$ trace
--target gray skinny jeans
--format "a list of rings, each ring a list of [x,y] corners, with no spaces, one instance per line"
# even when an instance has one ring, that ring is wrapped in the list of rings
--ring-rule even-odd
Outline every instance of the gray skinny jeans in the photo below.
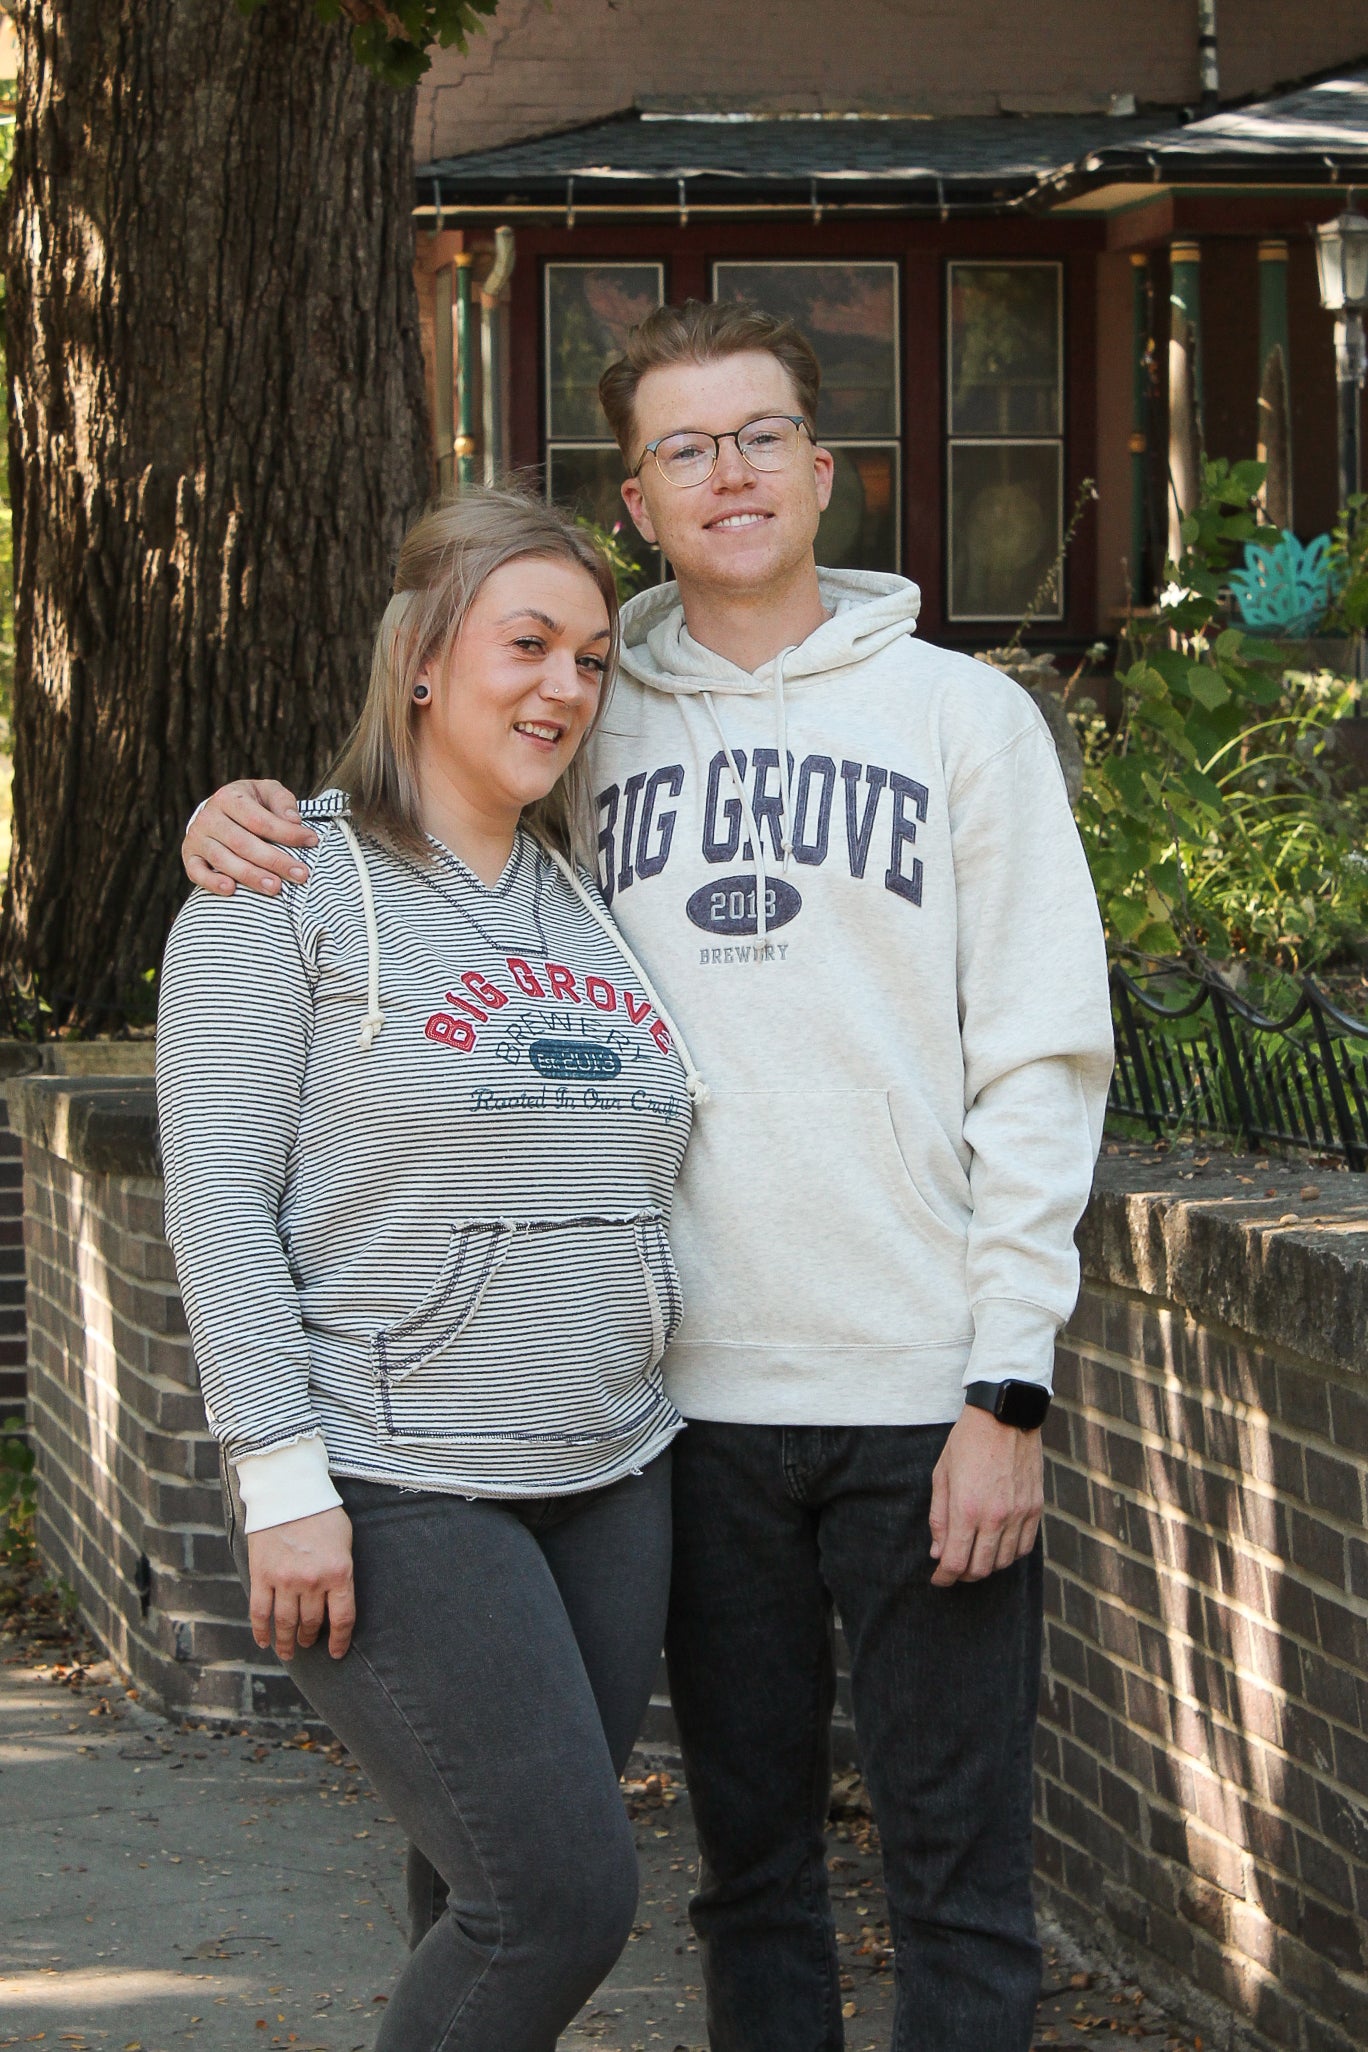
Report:
[[[446,1907],[410,1956],[386,2007],[374,2052],[553,2052],[559,2034],[613,1966],[629,1935],[637,1898],[637,1863],[618,1781],[647,1705],[663,1638],[670,1555],[670,1453],[604,1489],[545,1499],[476,1500],[341,1479],[336,1482],[352,1525],[358,1623],[347,1656],[334,1662],[323,1638],[287,1663],[295,1683],[360,1764],[416,1848],[409,1880],[431,1891],[431,1869],[447,1887]],[[249,1580],[240,1502],[226,1470],[228,1531],[240,1575]],[[415,1920],[425,1926],[430,1909],[414,1902]]]

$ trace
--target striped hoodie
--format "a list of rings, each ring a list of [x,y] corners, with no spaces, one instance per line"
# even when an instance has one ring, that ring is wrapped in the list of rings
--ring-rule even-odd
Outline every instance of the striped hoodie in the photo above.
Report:
[[[356,837],[338,792],[301,808],[321,832],[304,882],[277,896],[192,894],[171,931],[161,977],[156,1071],[168,1225],[211,1428],[235,1466],[251,1531],[336,1505],[330,1474],[485,1497],[559,1494],[601,1486],[652,1459],[682,1423],[662,1388],[660,1360],[683,1308],[666,1226],[698,1084],[644,974],[627,954],[594,889],[523,831],[497,884],[488,888],[436,841],[426,865]]]

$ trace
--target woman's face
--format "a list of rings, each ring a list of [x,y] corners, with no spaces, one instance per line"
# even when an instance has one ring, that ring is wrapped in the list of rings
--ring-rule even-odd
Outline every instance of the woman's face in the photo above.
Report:
[[[574,757],[594,717],[602,690],[610,638],[608,607],[594,580],[586,570],[559,558],[525,557],[506,563],[485,579],[446,658],[436,658],[420,675],[432,694],[415,705],[420,777],[444,781],[459,799],[484,816],[517,815],[529,804],[547,795]]]

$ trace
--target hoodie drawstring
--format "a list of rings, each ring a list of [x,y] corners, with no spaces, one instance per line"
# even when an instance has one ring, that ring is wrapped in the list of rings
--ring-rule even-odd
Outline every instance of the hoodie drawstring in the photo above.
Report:
[[[661,1000],[650,978],[618,927],[589,893],[574,866],[553,847],[539,839],[537,845],[564,877],[591,917],[634,971],[669,1034],[684,1067],[688,1094],[692,1103],[701,1105],[709,1102],[711,1094],[706,1083],[697,1070],[682,1035]]]
[[[785,662],[796,651],[794,645],[781,651],[775,661],[774,685],[776,701],[777,743],[783,804],[781,838],[783,873],[788,874],[792,854],[795,819],[793,784],[793,764],[787,745],[787,716],[785,686]]]
[[[712,721],[722,747],[722,751],[745,821],[752,847],[756,897],[757,945],[763,945],[767,937],[766,894],[766,875],[763,846],[754,812],[710,692],[704,690],[700,695]]]
[[[384,1014],[380,1007],[379,988],[380,961],[377,923],[372,889],[364,857],[350,824],[339,816],[336,821],[350,849],[357,872],[362,900],[367,946],[367,1012],[358,1037],[357,1046],[363,1051],[369,1051],[384,1025]]]

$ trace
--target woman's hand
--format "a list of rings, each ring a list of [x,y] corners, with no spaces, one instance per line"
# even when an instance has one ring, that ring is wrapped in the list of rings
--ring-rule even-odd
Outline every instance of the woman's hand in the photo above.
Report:
[[[200,810],[187,831],[182,848],[182,861],[191,882],[205,890],[231,896],[237,882],[268,897],[279,893],[281,880],[305,882],[309,873],[289,850],[316,845],[317,835],[299,819],[294,794],[274,780],[246,780],[220,787]]]
[[[355,1621],[351,1524],[345,1511],[336,1507],[247,1535],[251,1583],[250,1616],[254,1638],[260,1647],[270,1647],[274,1625],[275,1650],[283,1662],[292,1658],[298,1646],[313,1646],[327,1617],[329,1653],[340,1660],[348,1650]]]

